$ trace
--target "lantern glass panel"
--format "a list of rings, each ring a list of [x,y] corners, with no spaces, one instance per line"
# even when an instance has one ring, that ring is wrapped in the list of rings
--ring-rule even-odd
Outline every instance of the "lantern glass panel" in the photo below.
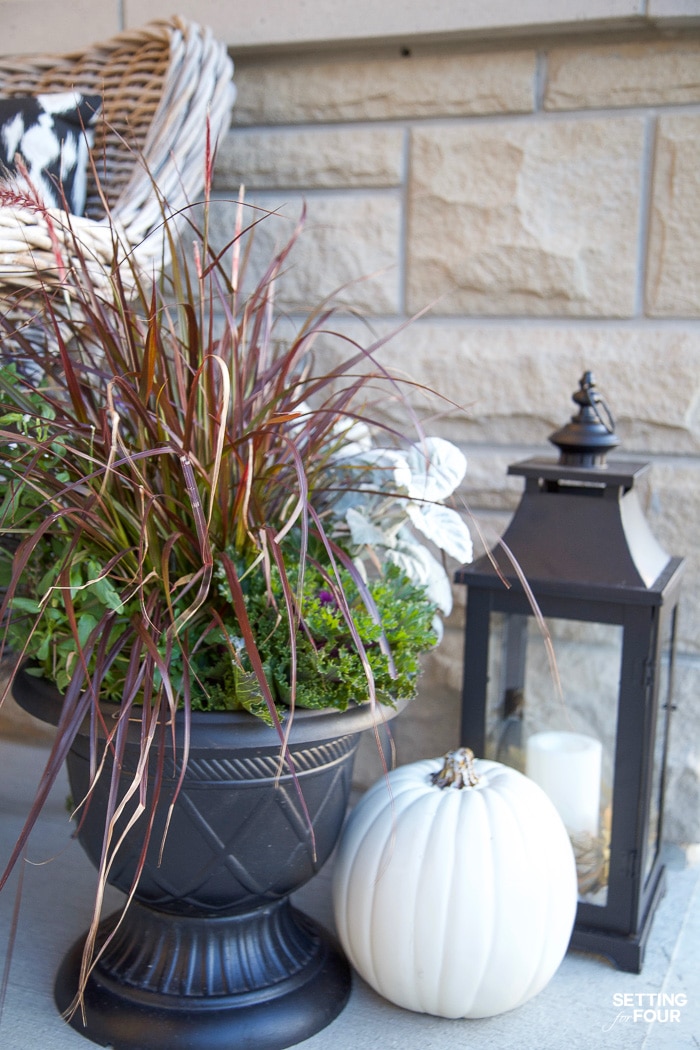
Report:
[[[661,817],[663,810],[664,768],[671,709],[672,711],[674,641],[676,614],[675,608],[672,615],[662,627],[662,635],[661,658],[659,662],[659,682],[656,733],[655,731],[647,843],[644,871],[644,882],[648,878],[661,845]]]
[[[501,761],[535,777],[548,792],[569,826],[577,860],[580,900],[605,908],[607,904],[607,876],[612,819],[614,763],[623,633],[622,626],[548,617],[540,624],[533,616],[492,612],[489,630],[490,641],[486,719],[486,757]],[[566,749],[572,745],[583,749],[582,754],[567,755]],[[534,734],[549,734],[529,744]],[[541,755],[539,772],[535,769],[538,751]]]

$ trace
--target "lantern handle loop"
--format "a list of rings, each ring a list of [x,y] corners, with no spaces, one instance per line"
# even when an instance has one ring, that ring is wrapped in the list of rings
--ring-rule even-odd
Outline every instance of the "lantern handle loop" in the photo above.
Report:
[[[581,387],[587,396],[588,402],[599,423],[603,426],[608,433],[615,434],[615,419],[605,399],[596,391],[592,374],[591,372],[586,372],[581,381]]]

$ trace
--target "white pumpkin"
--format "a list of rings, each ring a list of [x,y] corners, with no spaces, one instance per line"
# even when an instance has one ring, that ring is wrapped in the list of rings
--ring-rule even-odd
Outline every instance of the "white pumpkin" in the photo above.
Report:
[[[465,748],[442,759],[426,760],[399,767],[372,787],[353,810],[341,837],[333,877],[333,900],[338,936],[355,970],[382,996],[401,1007],[448,1018],[491,1016],[517,1007],[543,989],[560,965],[569,943],[577,904],[577,879],[572,847],[559,813],[539,786],[515,770],[493,761],[476,760]]]

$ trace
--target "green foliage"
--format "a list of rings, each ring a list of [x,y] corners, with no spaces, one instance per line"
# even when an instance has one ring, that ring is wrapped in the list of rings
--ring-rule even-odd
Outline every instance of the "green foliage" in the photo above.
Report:
[[[324,375],[312,366],[315,337],[330,338],[325,304],[286,341],[276,335],[273,320],[274,284],[292,246],[285,246],[246,297],[202,234],[193,268],[182,243],[175,252],[171,277],[160,287],[133,273],[137,293],[130,297],[115,272],[111,296],[97,290],[86,271],[69,270],[64,298],[48,298],[37,320],[44,338],[28,340],[9,332],[0,373],[0,578],[4,588],[4,644],[64,690],[90,684],[95,694],[118,703],[248,710],[270,721],[284,705],[343,708],[370,698],[389,704],[415,693],[419,655],[434,643],[434,600],[393,565],[381,543],[375,550],[347,524],[345,514],[374,510],[375,532],[397,558],[395,535],[406,516],[407,490],[377,469],[368,492],[368,467],[346,459],[350,433],[362,432],[364,449],[379,426],[368,417],[365,387],[377,379],[372,349],[349,346],[347,360]],[[391,539],[381,532],[383,508],[391,506]],[[237,602],[225,564],[235,566]],[[373,568],[369,583],[362,562],[368,555]],[[378,484],[385,488],[380,501],[372,495]],[[395,394],[396,381],[380,372]]]
[[[401,401],[402,383],[374,359],[385,339],[365,348],[329,331],[332,308],[322,302],[290,337],[278,331],[274,289],[297,234],[253,277],[245,272],[254,228],[264,216],[239,202],[232,207],[232,241],[217,251],[209,242],[206,206],[201,231],[190,214],[162,216],[173,264],[158,282],[137,270],[129,253],[119,267],[95,275],[96,261],[77,235],[52,275],[34,274],[30,326],[15,327],[12,308],[0,313],[0,654],[54,682],[64,694],[59,729],[35,803],[0,882],[9,877],[71,744],[89,719],[92,778],[105,775],[105,754],[114,756],[95,911],[83,958],[83,974],[89,974],[105,882],[123,841],[115,831],[115,820],[128,798],[146,799],[141,820],[145,845],[133,885],[138,882],[159,796],[145,780],[186,734],[191,710],[244,710],[275,725],[282,742],[286,707],[344,708],[370,700],[390,705],[415,693],[420,655],[435,643],[436,608],[446,611],[452,594],[445,569],[421,541],[425,535],[450,556],[464,558],[470,550],[466,526],[442,504],[461,479],[465,458],[445,440],[426,438],[409,405],[406,418],[416,421],[412,439],[374,418],[373,405]],[[120,760],[132,732],[140,742],[140,760],[131,775]],[[104,719],[104,699],[119,705],[119,718]],[[323,346],[334,363],[325,372]]]
[[[390,705],[414,695],[419,668],[419,655],[437,642],[433,624],[435,608],[426,598],[424,589],[414,585],[395,567],[389,565],[384,575],[369,583],[370,604],[363,598],[350,572],[342,569],[333,585],[315,564],[306,565],[299,611],[299,626],[293,640],[279,611],[285,606],[280,574],[274,568],[267,583],[260,572],[250,577],[245,596],[246,607],[275,701],[281,705],[290,703],[309,708],[333,707],[344,710],[351,704],[367,700],[372,687],[377,701]],[[238,705],[260,713],[260,689],[247,690],[254,677],[244,645],[238,645],[232,632],[235,657],[230,657],[217,686],[213,684],[200,705],[210,707]],[[292,570],[289,583],[297,591],[299,571]],[[230,597],[224,578],[219,584],[224,595]],[[296,658],[296,677],[291,673]]]

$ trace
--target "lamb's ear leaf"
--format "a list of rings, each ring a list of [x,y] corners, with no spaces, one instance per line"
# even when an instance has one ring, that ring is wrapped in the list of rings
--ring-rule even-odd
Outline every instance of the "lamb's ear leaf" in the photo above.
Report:
[[[461,563],[471,562],[473,555],[473,546],[471,536],[465,521],[457,511],[439,504],[428,504],[420,505],[408,503],[406,510],[413,526],[431,540],[434,544]]]
[[[436,437],[426,437],[423,441],[413,446],[405,455],[411,471],[412,478],[409,494],[412,498],[434,502],[439,502],[450,496],[462,481],[466,473],[467,461],[460,449],[448,440]]]
[[[346,511],[345,519],[350,531],[352,541],[356,546],[387,547],[393,545],[393,540],[363,514],[351,507]]]

